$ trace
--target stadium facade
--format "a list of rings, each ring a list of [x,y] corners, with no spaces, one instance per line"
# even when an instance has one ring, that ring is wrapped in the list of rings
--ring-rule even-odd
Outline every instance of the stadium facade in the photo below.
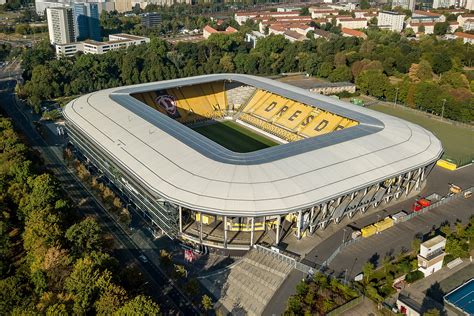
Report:
[[[77,153],[86,163],[92,165],[120,192],[120,196],[129,206],[141,211],[151,223],[172,238],[180,238],[215,247],[234,249],[246,249],[258,242],[279,243],[284,234],[293,233],[298,239],[341,219],[408,195],[411,191],[420,189],[443,151],[440,141],[431,133],[417,125],[390,116],[265,78],[235,74],[214,74],[103,90],[82,96],[69,103],[64,111],[69,138]],[[229,120],[275,141],[280,145],[249,152],[235,152],[194,131],[194,127]]]

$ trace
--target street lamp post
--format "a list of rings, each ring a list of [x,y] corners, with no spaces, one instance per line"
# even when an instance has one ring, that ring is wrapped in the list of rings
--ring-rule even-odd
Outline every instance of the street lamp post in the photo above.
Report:
[[[395,106],[397,103],[397,99],[399,90],[398,86],[396,89],[396,93],[394,102]]]

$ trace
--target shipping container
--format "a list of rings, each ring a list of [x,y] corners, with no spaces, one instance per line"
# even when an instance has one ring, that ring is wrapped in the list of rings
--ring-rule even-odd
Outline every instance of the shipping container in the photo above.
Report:
[[[380,232],[393,226],[394,225],[394,221],[390,217],[386,217],[385,219],[374,224],[374,225],[377,229],[377,232]]]
[[[373,235],[376,234],[377,230],[377,228],[373,225],[369,225],[361,229],[362,238],[363,237],[365,238]]]

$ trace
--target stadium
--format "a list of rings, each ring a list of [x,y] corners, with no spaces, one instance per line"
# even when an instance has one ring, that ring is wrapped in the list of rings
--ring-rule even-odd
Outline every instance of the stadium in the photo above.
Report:
[[[397,118],[265,78],[236,74],[214,74],[108,89],[82,96],[70,102],[64,110],[69,138],[76,154],[83,161],[97,170],[113,187],[128,206],[142,212],[152,225],[170,237],[219,248],[247,249],[256,243],[278,244],[286,234],[299,239],[342,219],[409,195],[414,190],[420,190],[443,151],[440,141],[425,129]]]

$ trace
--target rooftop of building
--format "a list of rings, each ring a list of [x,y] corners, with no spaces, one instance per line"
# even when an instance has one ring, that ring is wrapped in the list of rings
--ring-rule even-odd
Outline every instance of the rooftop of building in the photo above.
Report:
[[[446,240],[443,236],[439,235],[438,235],[422,243],[421,246],[428,248],[430,248],[438,244],[446,241]]]
[[[458,37],[473,39],[474,39],[474,34],[472,34],[461,32],[455,32],[454,35]]]

